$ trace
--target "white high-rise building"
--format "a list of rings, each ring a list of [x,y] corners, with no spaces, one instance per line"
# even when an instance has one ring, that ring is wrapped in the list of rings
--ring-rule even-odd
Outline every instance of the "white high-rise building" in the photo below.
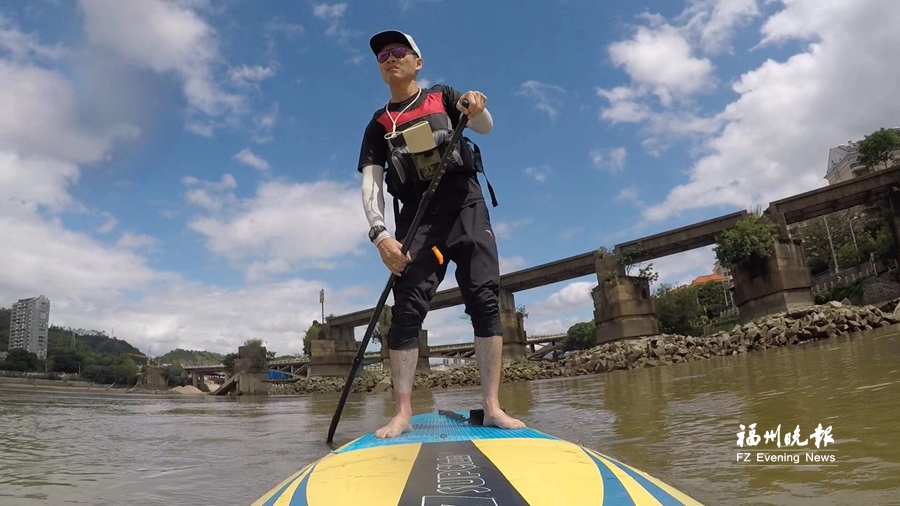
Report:
[[[10,327],[9,350],[18,349],[24,349],[29,352],[34,353],[42,360],[47,358],[50,304],[50,300],[41,294],[40,296],[26,299],[21,299],[12,306]]]

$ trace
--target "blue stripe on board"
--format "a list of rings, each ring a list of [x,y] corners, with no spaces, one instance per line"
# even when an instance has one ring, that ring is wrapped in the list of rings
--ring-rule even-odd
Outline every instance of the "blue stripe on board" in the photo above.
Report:
[[[340,453],[367,448],[407,444],[445,442],[467,441],[489,439],[524,438],[558,440],[558,438],[548,435],[530,428],[516,429],[503,429],[495,427],[472,426],[465,422],[453,419],[436,412],[414,415],[411,419],[412,431],[401,435],[395,438],[376,438],[373,433],[369,433],[343,448],[334,451]],[[469,412],[458,412],[462,416],[467,417]]]
[[[276,493],[265,502],[264,502],[262,506],[274,506],[275,502],[278,500],[288,487],[289,487],[295,482],[297,478],[294,478],[281,487]],[[305,470],[299,473],[298,476],[299,477]],[[308,473],[306,477],[310,476]]]
[[[314,471],[314,468],[304,477],[302,481],[295,490],[295,492],[292,497],[289,506],[309,506],[306,495],[307,488],[308,482]]]
[[[628,506],[634,506],[636,505],[624,486],[608,467],[589,452],[589,451],[581,450],[594,461],[603,479],[604,499],[603,505]]]
[[[654,483],[648,480],[644,477],[630,469],[620,462],[616,461],[613,459],[608,459],[615,463],[627,474],[637,481],[642,486],[663,506],[684,506],[684,503],[677,499]]]

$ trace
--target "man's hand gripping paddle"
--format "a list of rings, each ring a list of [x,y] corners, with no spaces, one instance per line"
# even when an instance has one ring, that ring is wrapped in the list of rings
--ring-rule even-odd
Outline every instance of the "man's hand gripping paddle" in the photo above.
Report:
[[[377,303],[353,363],[328,432],[327,443],[332,443],[335,431],[358,369],[364,358],[365,351],[373,333],[384,305],[395,281],[396,277],[392,272]],[[426,191],[420,201],[417,211],[409,228],[411,232],[402,245],[401,256],[405,256],[410,249],[414,233],[418,227],[434,193],[446,169],[450,157],[460,138],[469,118],[467,114],[461,114],[459,122],[450,139],[449,144],[441,159],[438,167]],[[439,261],[443,263],[443,257],[437,249],[432,249]],[[468,100],[462,99],[462,107],[469,108]],[[386,339],[382,342],[382,346],[387,346]]]

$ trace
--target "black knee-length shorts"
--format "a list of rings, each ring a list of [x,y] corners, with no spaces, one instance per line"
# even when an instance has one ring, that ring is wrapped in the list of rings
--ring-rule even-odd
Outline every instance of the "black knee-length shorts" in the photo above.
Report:
[[[415,234],[409,251],[411,260],[393,286],[394,304],[392,308],[392,321],[388,338],[388,349],[399,350],[411,349],[419,346],[419,333],[438,285],[443,281],[449,260],[456,264],[456,278],[476,337],[488,337],[502,335],[499,302],[499,256],[488,210],[484,201],[479,201],[456,211],[424,216]],[[403,241],[413,217],[401,215],[397,228],[397,236]],[[443,255],[444,263],[440,265],[432,250],[435,244]]]

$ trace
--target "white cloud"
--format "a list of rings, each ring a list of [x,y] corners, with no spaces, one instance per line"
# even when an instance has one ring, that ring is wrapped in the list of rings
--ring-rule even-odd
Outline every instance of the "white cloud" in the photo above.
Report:
[[[535,102],[534,109],[546,113],[552,121],[557,117],[561,103],[561,95],[565,95],[565,90],[559,86],[541,82],[534,80],[530,80],[521,84],[516,94],[527,98]]]
[[[532,223],[532,219],[519,219],[521,220],[507,221],[494,221],[492,224],[492,228],[497,238],[509,239],[514,229],[523,227]]]
[[[612,173],[620,173],[624,170],[626,157],[627,153],[625,147],[618,147],[601,150],[595,150],[590,153],[591,160],[595,167],[602,170],[606,170]]]
[[[252,137],[255,143],[267,143],[274,140],[272,133],[279,116],[280,108],[278,104],[274,103],[270,108],[257,114],[253,119],[254,127],[252,130]]]
[[[278,353],[301,352],[303,334],[313,319],[319,319],[318,289],[327,289],[326,311],[337,314],[354,310],[373,299],[370,286],[352,286],[336,289],[324,281],[299,279],[259,283],[246,288],[225,288],[193,282],[175,273],[152,268],[146,254],[166,247],[166,243],[137,230],[124,232],[109,246],[85,233],[67,229],[62,219],[64,212],[90,213],[95,233],[108,234],[119,225],[112,213],[80,203],[70,190],[92,163],[109,159],[114,142],[140,134],[136,128],[112,122],[84,125],[79,113],[92,90],[74,86],[65,73],[35,65],[31,60],[56,55],[43,50],[37,36],[25,35],[3,20],[0,53],[0,186],[0,237],[19,238],[0,250],[0,265],[6,266],[0,281],[0,305],[7,307],[21,298],[45,293],[51,300],[51,324],[98,330],[115,328],[117,336],[157,356],[175,347],[230,352],[249,337],[261,337]],[[214,183],[186,177],[186,200],[203,214],[194,224],[217,225],[237,234],[234,245],[214,236],[210,239],[228,254],[253,256],[254,250],[244,225],[252,227],[259,218],[262,255],[252,259],[257,271],[281,273],[297,265],[277,256],[292,240],[301,245],[299,255],[336,255],[337,251],[311,252],[303,249],[336,246],[346,252],[353,250],[355,240],[365,241],[365,224],[357,189],[326,182],[308,185],[273,183],[260,188],[258,199],[239,200],[235,195],[236,179],[227,173]],[[95,2],[85,3],[94,29],[121,15],[121,9],[157,9],[154,15],[178,13],[186,3],[112,5],[108,12]],[[278,236],[290,227],[283,223],[265,225],[267,213],[279,205],[298,208],[315,226],[304,228],[304,220],[293,220],[298,229]],[[343,240],[321,232],[321,228],[336,221],[357,232]],[[191,15],[176,15],[163,24],[178,33],[185,26],[198,27]],[[209,47],[171,46],[161,43],[160,51],[170,55],[197,49],[201,55]],[[147,56],[137,41],[121,50],[136,56]],[[70,61],[76,73],[93,71],[79,67],[84,61]],[[152,16],[147,24],[159,24],[159,16]],[[107,32],[98,36],[109,43]],[[126,28],[112,27],[119,35]],[[150,28],[139,23],[143,34]],[[272,124],[261,120],[261,128]]]
[[[532,178],[536,181],[540,183],[545,182],[550,171],[549,167],[538,168],[534,167],[527,167],[524,171],[526,175],[530,176]]]
[[[521,270],[526,267],[527,267],[528,263],[522,256],[508,257],[500,256],[499,261],[499,270],[501,275]]]
[[[36,35],[23,33],[8,19],[0,12],[0,54],[7,53],[9,58],[13,60],[26,60],[36,57],[57,60],[69,55],[68,49],[61,45],[50,46],[40,43]]]
[[[229,72],[229,76],[234,83],[244,84],[260,82],[275,75],[276,69],[271,66],[255,66],[249,67],[245,65],[241,65],[240,67],[232,67]]]
[[[620,190],[615,199],[615,203],[616,202],[630,203],[638,207],[643,207],[644,204],[638,193],[637,189],[633,186],[627,187]]]
[[[646,209],[643,216],[648,220],[662,220],[685,210],[713,206],[749,208],[824,185],[825,159],[829,148],[850,139],[858,139],[881,127],[896,126],[900,110],[900,102],[894,100],[894,83],[900,82],[900,54],[895,50],[900,44],[900,13],[891,0],[872,0],[848,3],[795,0],[784,3],[784,8],[767,19],[762,28],[762,39],[756,51],[787,42],[809,43],[801,51],[783,61],[767,60],[757,68],[744,73],[731,87],[740,97],[725,107],[714,120],[722,123],[721,132],[707,133],[703,156],[690,167],[688,181],[672,189],[665,200]]]
[[[274,181],[261,184],[252,198],[240,199],[235,196],[236,181],[227,174],[219,183],[202,182],[194,178],[186,178],[186,200],[207,212],[189,221],[188,227],[204,236],[209,250],[239,264],[244,261],[250,261],[254,272],[278,272],[315,265],[326,266],[330,260],[341,255],[361,253],[359,245],[369,245],[365,233],[369,228],[360,204],[358,186],[322,180],[314,183],[293,183]]]
[[[654,93],[663,106],[668,106],[675,97],[686,96],[709,89],[712,85],[713,64],[708,59],[695,57],[688,42],[676,28],[665,24],[658,27],[638,27],[632,39],[611,44],[608,50],[612,61],[617,66],[622,66],[637,85],[639,94]]]
[[[143,248],[151,248],[158,245],[159,241],[155,238],[145,234],[137,234],[130,232],[124,232],[116,243],[117,247],[124,249],[135,250]]]
[[[340,19],[346,11],[347,5],[346,3],[339,3],[335,4],[317,4],[313,6],[313,13],[315,17],[322,19]]]
[[[262,171],[269,169],[269,163],[254,153],[249,148],[245,148],[232,157],[235,159],[244,164]]]
[[[109,213],[104,211],[102,214],[107,219],[97,230],[98,233],[105,234],[110,232],[115,229],[118,223],[117,219]]]
[[[207,5],[207,2],[176,2],[153,0],[138,2],[123,2],[116,0],[80,0],[79,4],[84,14],[84,29],[90,42],[117,55],[125,61],[140,68],[147,68],[161,74],[174,74],[181,80],[183,92],[191,108],[187,128],[201,135],[211,135],[216,123],[193,118],[193,113],[201,113],[211,118],[232,115],[227,121],[234,121],[233,115],[244,113],[246,107],[245,98],[239,94],[226,92],[217,81],[215,69],[220,60],[216,32],[192,7],[196,5]]]
[[[567,282],[562,288],[541,300],[533,303],[525,304],[529,315],[525,322],[526,331],[529,336],[564,333],[574,324],[592,319],[594,307],[591,291],[598,284],[595,275],[591,275],[579,280]]]
[[[652,263],[654,268],[659,274],[658,283],[688,284],[697,276],[711,273],[716,261],[712,245],[696,249],[653,260],[646,263]],[[637,266],[632,270],[637,271]]]
[[[749,21],[758,17],[760,13],[757,0],[693,0],[678,18],[685,21],[683,30],[706,54],[718,54],[724,52],[731,51],[730,41],[736,29],[745,25]]]

